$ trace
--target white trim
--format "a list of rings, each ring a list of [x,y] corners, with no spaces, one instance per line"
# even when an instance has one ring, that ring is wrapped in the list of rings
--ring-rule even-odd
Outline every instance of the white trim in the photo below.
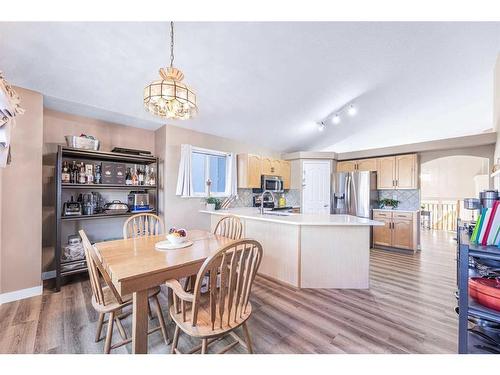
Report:
[[[41,295],[43,292],[43,286],[41,285],[30,288],[23,289],[6,293],[0,294],[0,304],[6,303],[31,297]]]
[[[195,146],[192,146],[192,152],[202,153],[205,154],[219,156],[227,156],[231,153],[222,151],[216,150],[208,149]]]

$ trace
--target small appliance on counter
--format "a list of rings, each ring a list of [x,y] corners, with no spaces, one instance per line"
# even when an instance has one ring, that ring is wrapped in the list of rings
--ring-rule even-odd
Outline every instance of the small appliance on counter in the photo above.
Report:
[[[130,210],[129,209],[128,205],[124,203],[119,200],[112,200],[114,201],[105,204],[104,208],[104,212],[107,214],[122,214],[126,213]]]
[[[481,208],[481,203],[480,199],[476,198],[465,198],[464,201],[464,209],[466,209],[472,211],[472,223],[471,221],[472,229],[474,226],[476,221],[476,217],[479,213]],[[469,234],[472,234],[471,230]]]
[[[479,197],[481,205],[484,208],[492,208],[495,203],[495,201],[499,199],[498,191],[496,190],[485,190],[481,192],[480,193],[480,197]]]
[[[264,197],[264,208],[271,208],[271,209],[275,207],[275,203],[273,198],[270,194],[266,194]],[[253,198],[253,207],[261,207],[261,203],[262,197],[261,195],[254,195]]]
[[[82,206],[80,202],[77,202],[73,201],[73,196],[71,196],[70,201],[64,203],[63,208],[63,216],[78,216],[82,215]]]
[[[152,211],[149,202],[149,194],[145,191],[131,191],[128,195],[128,206],[131,212],[139,212]]]

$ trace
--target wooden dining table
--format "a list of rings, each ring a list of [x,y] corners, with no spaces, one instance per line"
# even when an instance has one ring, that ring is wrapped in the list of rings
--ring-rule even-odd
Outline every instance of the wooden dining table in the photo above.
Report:
[[[160,250],[155,248],[155,244],[165,239],[166,235],[150,236],[101,242],[95,244],[99,256],[115,287],[122,297],[132,294],[133,298],[133,313],[132,346],[133,353],[147,353],[148,307],[148,289],[159,286],[169,279],[178,279],[196,274],[205,260],[207,258],[232,241],[230,238],[219,236],[203,230],[189,230],[187,234],[187,240],[192,241],[192,245],[182,248],[170,250]]]

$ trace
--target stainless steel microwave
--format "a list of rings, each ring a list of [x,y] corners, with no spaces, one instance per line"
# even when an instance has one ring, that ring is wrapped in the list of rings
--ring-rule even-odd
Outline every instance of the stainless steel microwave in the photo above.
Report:
[[[275,192],[283,192],[284,188],[283,187],[283,182],[282,178],[278,176],[266,175],[262,175],[261,178],[261,190],[267,190]]]

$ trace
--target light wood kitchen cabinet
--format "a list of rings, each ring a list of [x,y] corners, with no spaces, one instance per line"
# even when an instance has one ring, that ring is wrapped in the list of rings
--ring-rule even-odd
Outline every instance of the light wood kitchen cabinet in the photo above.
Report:
[[[261,188],[261,175],[273,175],[280,176],[283,180],[284,189],[290,189],[291,185],[291,162],[286,160],[282,160],[250,154],[238,154],[238,188]]]
[[[291,183],[291,162],[286,160],[280,160],[280,163],[278,171],[278,175],[281,176],[281,177],[283,181],[283,185],[284,189],[290,189]]]
[[[408,155],[400,155],[395,157],[395,173],[396,189],[416,189],[418,180],[417,155],[415,154]]]
[[[364,171],[377,171],[377,158],[371,159],[363,159],[357,160],[343,161],[337,162],[337,169],[336,167],[337,172],[341,172]]]
[[[419,221],[419,211],[410,212],[378,210],[374,210],[373,219],[384,223],[384,226],[373,226],[373,243],[374,247],[389,247],[416,251],[418,249],[419,241],[418,235]]]
[[[407,155],[402,155],[378,158],[377,161],[377,185],[378,189],[418,189],[418,173],[417,154],[409,154]]]
[[[336,170],[338,172],[351,172],[356,170],[356,162],[354,161],[339,161],[338,163],[337,161]]]
[[[376,157],[371,159],[365,159],[357,160],[356,170],[360,171],[377,171],[377,161]]]
[[[272,158],[271,158],[266,157],[262,158],[262,175],[274,175],[274,171],[276,166],[276,164]]]
[[[405,219],[401,219],[393,218],[392,243],[392,247],[407,249],[413,249],[412,242],[412,220]]]
[[[395,189],[395,157],[384,157],[377,159],[377,189]]]
[[[237,156],[238,164],[238,188],[261,188],[262,160],[260,156],[251,154],[240,154]]]
[[[384,223],[384,226],[373,226],[373,240],[374,246],[377,245],[383,246],[390,247],[392,243],[392,218],[377,218],[376,220]]]

